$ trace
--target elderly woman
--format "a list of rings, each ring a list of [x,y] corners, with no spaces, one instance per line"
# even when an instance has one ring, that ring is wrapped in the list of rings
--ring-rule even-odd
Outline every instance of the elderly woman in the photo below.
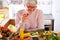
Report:
[[[37,9],[37,0],[26,0],[24,4],[24,5],[26,9],[18,11],[18,13],[16,13],[16,27],[19,28],[24,28],[25,31],[34,31],[42,29],[44,29],[44,21],[43,12],[42,11]]]

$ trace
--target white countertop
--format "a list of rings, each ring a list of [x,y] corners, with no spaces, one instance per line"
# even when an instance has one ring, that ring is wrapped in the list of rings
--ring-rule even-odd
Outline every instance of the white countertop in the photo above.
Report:
[[[48,20],[54,19],[52,14],[44,14],[44,18]]]
[[[2,21],[1,26],[4,26],[10,19],[9,18],[6,18]]]

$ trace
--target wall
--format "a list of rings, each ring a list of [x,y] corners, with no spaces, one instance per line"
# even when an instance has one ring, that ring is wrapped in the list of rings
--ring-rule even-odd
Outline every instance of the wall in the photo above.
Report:
[[[51,6],[51,0],[38,0],[38,2],[37,9],[38,9],[42,10],[44,14],[52,14],[51,9],[52,11]],[[23,5],[24,7],[24,5],[19,4],[21,5],[15,4],[10,4],[9,7],[9,14],[11,19],[13,17],[15,13],[17,13],[18,10],[24,9]],[[23,1],[24,1],[25,0],[23,0]]]
[[[54,31],[56,32],[60,31],[60,0],[53,0],[52,8],[52,12],[55,20],[54,27]]]
[[[10,18],[14,17],[16,13],[20,10],[24,9],[24,5],[20,4],[22,5],[16,4],[10,4],[9,7],[9,16]]]
[[[44,14],[52,14],[51,9],[52,11],[51,6],[52,8],[51,4],[52,0],[38,0],[38,4],[37,8],[43,11]]]

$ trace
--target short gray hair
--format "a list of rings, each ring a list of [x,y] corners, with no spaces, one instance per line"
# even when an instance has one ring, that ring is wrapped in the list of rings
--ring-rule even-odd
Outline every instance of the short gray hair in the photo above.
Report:
[[[24,0],[24,4],[28,3],[37,4],[37,0]]]

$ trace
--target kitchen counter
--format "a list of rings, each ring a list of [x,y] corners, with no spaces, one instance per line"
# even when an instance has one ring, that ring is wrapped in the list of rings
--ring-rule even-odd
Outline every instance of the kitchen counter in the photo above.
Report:
[[[22,40],[20,38],[16,37],[11,39],[9,40]],[[24,38],[23,40],[31,40],[31,38],[29,36],[28,38]]]
[[[51,14],[44,14],[44,18],[48,20],[52,20],[50,19],[54,20],[53,15]]]
[[[1,26],[4,26],[10,19],[9,18],[6,18],[2,21]]]

